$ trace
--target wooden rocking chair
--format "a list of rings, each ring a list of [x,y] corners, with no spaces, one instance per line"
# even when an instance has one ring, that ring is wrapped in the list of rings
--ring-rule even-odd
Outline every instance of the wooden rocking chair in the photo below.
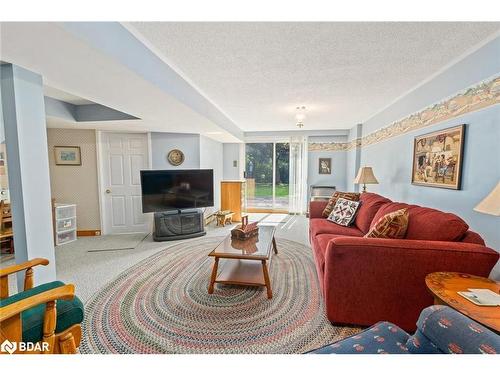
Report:
[[[0,332],[1,354],[12,352],[18,354],[26,354],[30,353],[39,354],[71,354],[76,352],[81,340],[81,324],[84,312],[82,303],[74,294],[74,285],[66,285],[59,281],[52,282],[33,287],[33,267],[40,265],[45,266],[49,264],[48,259],[37,258],[22,264],[11,266],[0,270]],[[24,291],[9,297],[8,275],[19,272],[26,270],[24,282]],[[4,343],[7,343],[10,350],[5,350]]]

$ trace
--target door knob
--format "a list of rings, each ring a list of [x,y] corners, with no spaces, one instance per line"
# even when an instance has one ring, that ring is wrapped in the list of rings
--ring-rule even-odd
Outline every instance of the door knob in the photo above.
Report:
[[[106,189],[105,192],[105,193],[110,194],[111,192],[111,190],[110,189]]]

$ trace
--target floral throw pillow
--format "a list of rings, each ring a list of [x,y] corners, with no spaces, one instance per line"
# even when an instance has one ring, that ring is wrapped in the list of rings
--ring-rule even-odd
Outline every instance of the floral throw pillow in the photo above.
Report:
[[[345,226],[350,226],[354,221],[360,202],[358,201],[354,201],[342,198],[338,198],[332,211],[328,218],[328,220],[340,225]]]
[[[359,201],[360,197],[360,193],[348,192],[335,192],[331,197],[323,211],[323,217],[328,218],[333,210],[337,201],[339,198],[343,198],[352,201]]]
[[[409,218],[409,214],[408,209],[404,208],[387,214],[380,218],[375,225],[371,227],[369,231],[364,237],[376,238],[380,238],[401,239],[405,237],[408,226]]]

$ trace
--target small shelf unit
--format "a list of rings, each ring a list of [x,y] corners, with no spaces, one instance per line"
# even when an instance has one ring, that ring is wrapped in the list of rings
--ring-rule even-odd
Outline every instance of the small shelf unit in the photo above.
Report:
[[[75,241],[77,238],[76,206],[75,204],[63,204],[55,203],[53,208],[54,226],[54,237],[55,245],[57,246]]]

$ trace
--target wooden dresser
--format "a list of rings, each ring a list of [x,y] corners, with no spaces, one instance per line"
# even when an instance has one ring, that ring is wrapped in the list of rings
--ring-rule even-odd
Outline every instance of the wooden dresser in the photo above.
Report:
[[[245,196],[246,184],[244,180],[230,180],[226,181],[221,181],[221,211],[228,210],[234,212],[233,221],[240,222],[242,219],[242,215],[246,210],[246,201]]]

